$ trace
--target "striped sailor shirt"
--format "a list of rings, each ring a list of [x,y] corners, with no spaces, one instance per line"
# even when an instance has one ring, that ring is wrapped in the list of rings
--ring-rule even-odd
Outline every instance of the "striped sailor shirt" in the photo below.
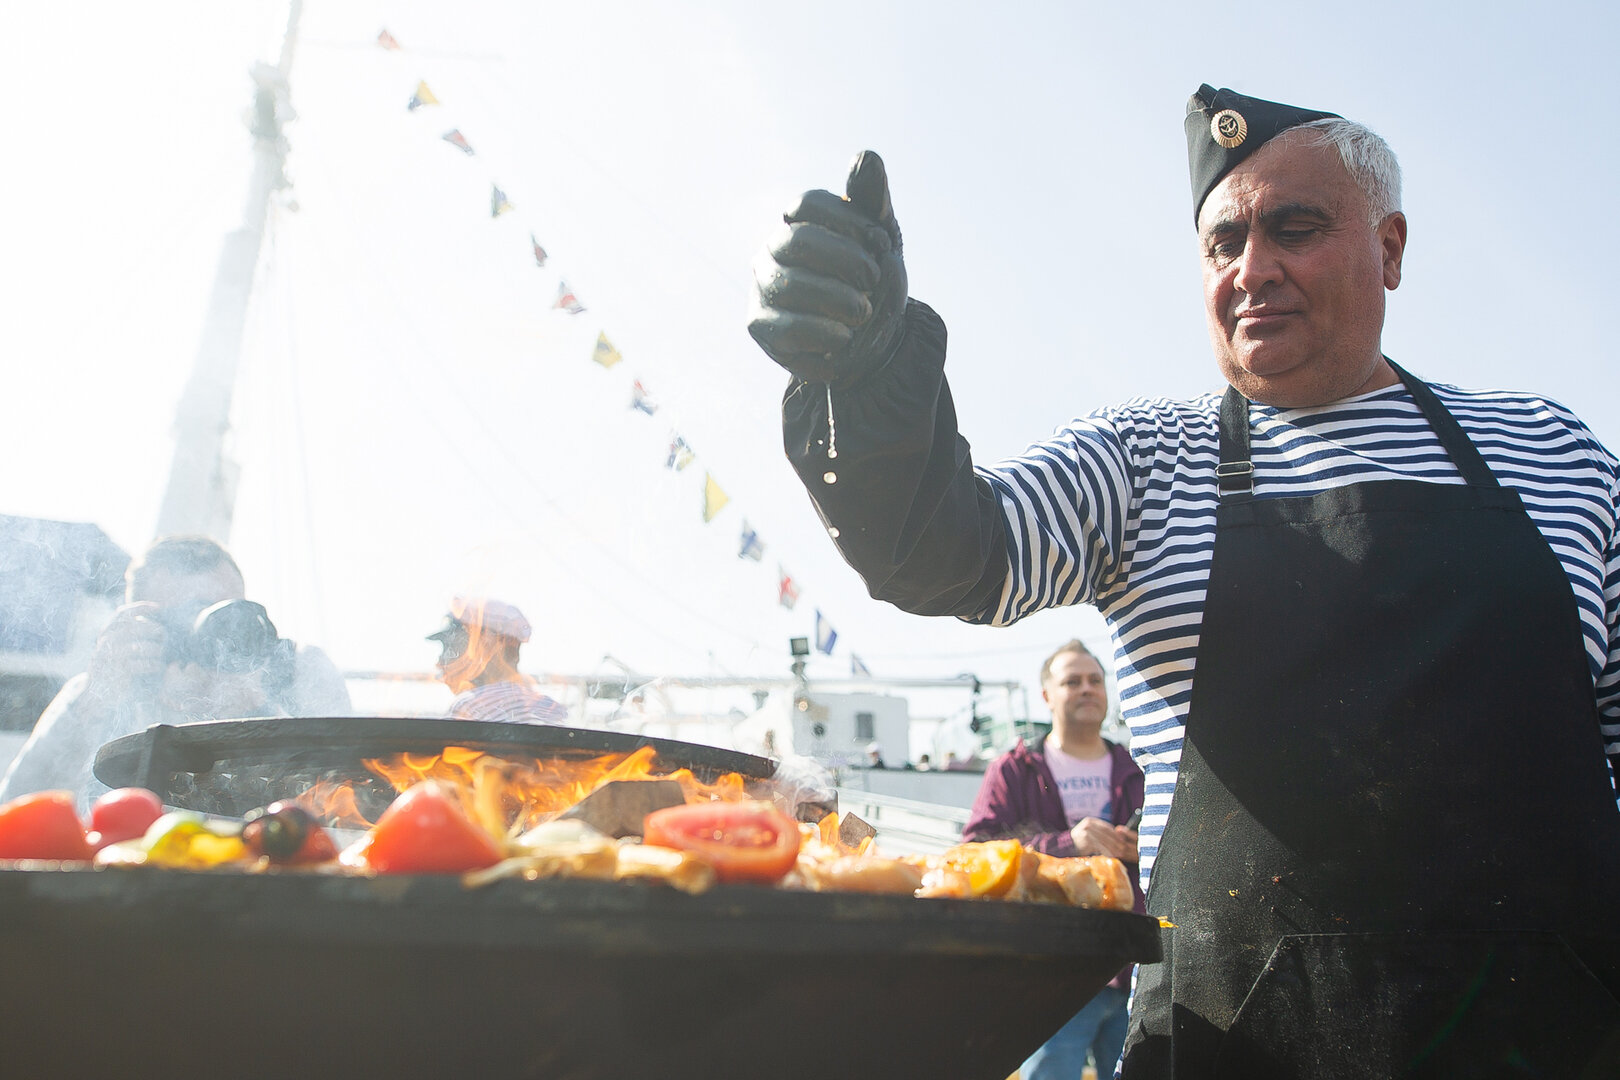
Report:
[[[976,471],[998,497],[1005,517],[1010,573],[989,621],[1001,626],[1046,607],[1090,602],[1106,616],[1113,631],[1119,702],[1147,783],[1140,845],[1143,886],[1147,885],[1173,793],[1193,679],[1216,522],[1219,394],[1185,402],[1141,398],[1073,422],[1016,457]],[[1620,754],[1620,543],[1617,538],[1620,473],[1615,459],[1574,415],[1557,403],[1527,394],[1432,387],[1476,445],[1500,482],[1515,489],[1568,575],[1579,611],[1607,751]],[[1388,479],[1464,482],[1404,386],[1396,385],[1322,407],[1287,409],[1253,405],[1250,412],[1255,497],[1309,496],[1340,485]]]
[[[452,702],[449,712],[451,718],[511,723],[566,724],[568,711],[562,704],[525,682],[501,681],[478,686],[461,693]]]

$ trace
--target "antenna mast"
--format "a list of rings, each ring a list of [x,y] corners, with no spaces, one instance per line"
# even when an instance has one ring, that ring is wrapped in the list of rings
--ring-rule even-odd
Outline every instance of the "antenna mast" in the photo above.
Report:
[[[258,62],[250,72],[256,88],[249,123],[254,139],[254,164],[241,226],[224,237],[209,306],[192,372],[176,412],[174,455],[157,523],[156,535],[201,534],[226,544],[230,535],[239,467],[225,455],[225,442],[240,356],[244,326],[271,195],[287,185],[284,168],[288,148],[281,127],[296,116],[290,104],[288,85],[303,0],[290,0],[288,20],[276,66]]]

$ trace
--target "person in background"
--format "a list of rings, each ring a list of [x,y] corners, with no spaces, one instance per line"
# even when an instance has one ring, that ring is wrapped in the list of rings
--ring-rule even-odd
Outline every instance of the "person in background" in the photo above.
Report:
[[[989,765],[963,832],[964,841],[1016,838],[1033,849],[1058,857],[1106,855],[1124,862],[1132,882],[1135,911],[1145,913],[1145,900],[1139,883],[1137,838],[1132,821],[1144,802],[1144,775],[1126,748],[1103,738],[1100,730],[1109,709],[1105,675],[1100,663],[1078,639],[1065,642],[1041,665],[1041,694],[1052,715],[1051,732],[1039,746],[1029,748],[1022,742]],[[1090,1052],[1101,1076],[1112,1076],[1126,1038],[1131,974],[1129,965],[1024,1063],[1022,1080],[1054,1080],[1079,1077]]]
[[[352,711],[348,691],[337,668],[321,650],[281,639],[263,607],[246,599],[242,571],[222,545],[202,536],[175,536],[158,539],[126,569],[126,601],[99,635],[87,671],[71,678],[48,705],[0,783],[0,803],[39,790],[70,789],[86,804],[108,789],[92,776],[94,757],[103,744],[155,724],[261,716],[346,716]]]
[[[882,756],[880,744],[874,742],[869,744],[866,749],[867,757],[866,768],[883,770],[888,768]]]
[[[927,753],[920,755],[915,764],[916,771],[932,771],[933,768],[930,755]]]
[[[447,711],[452,718],[513,723],[564,724],[568,718],[565,706],[537,689],[532,680],[517,671],[521,646],[531,638],[531,624],[516,606],[496,599],[455,597],[441,627],[426,638],[440,643],[441,653],[436,665],[437,677],[457,695]]]

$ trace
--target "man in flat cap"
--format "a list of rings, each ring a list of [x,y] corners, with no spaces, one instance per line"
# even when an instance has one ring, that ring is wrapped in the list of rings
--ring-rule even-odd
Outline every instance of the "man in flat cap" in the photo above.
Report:
[[[568,713],[563,705],[537,689],[532,680],[518,671],[519,652],[531,635],[530,623],[516,606],[498,599],[455,597],[441,627],[426,638],[440,643],[441,653],[435,667],[438,678],[456,694],[448,713],[452,718],[514,723],[565,724]]]
[[[1620,817],[1612,773],[1620,752],[1620,466],[1567,408],[1530,393],[1468,391],[1415,377],[1382,354],[1385,295],[1400,284],[1407,233],[1396,160],[1382,139],[1357,122],[1204,86],[1190,100],[1185,123],[1208,328],[1225,389],[1190,401],[1138,400],[1077,419],[1011,461],[975,468],[944,377],[945,325],[929,307],[910,298],[883,163],[869,151],[855,159],[845,197],[805,193],[761,261],[751,333],[793,377],[784,401],[785,449],[836,542],[874,595],[911,611],[1001,626],[1047,606],[1093,603],[1113,626],[1121,704],[1147,784],[1139,847],[1149,912],[1167,919],[1162,962],[1140,968],[1122,1074],[1126,1077],[1620,1076]]]

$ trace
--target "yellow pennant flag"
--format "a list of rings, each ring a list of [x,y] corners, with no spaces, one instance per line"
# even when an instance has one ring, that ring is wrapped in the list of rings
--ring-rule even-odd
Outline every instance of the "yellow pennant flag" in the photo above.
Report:
[[[705,473],[705,480],[703,518],[705,523],[710,522],[729,501],[729,497],[720,487],[710,473]]]
[[[425,81],[420,80],[407,106],[411,112],[423,107],[440,104],[439,100],[431,91]]]
[[[602,331],[599,336],[593,351],[593,359],[605,368],[609,368],[622,361],[623,357]]]

